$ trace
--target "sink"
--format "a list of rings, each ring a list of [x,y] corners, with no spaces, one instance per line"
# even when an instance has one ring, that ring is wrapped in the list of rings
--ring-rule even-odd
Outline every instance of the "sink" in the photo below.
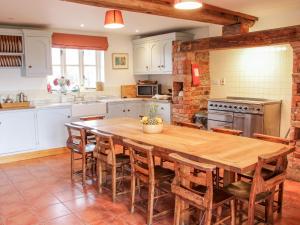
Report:
[[[72,104],[72,117],[90,116],[95,115],[105,115],[107,111],[106,103],[97,101],[81,101],[83,102],[79,102]]]

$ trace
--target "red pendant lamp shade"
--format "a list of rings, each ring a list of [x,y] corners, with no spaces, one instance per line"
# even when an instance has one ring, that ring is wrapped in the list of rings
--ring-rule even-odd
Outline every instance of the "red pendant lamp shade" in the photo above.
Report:
[[[178,9],[187,10],[197,9],[202,7],[203,5],[202,0],[175,0],[174,3],[174,7]]]
[[[105,21],[104,27],[106,28],[113,29],[122,28],[124,27],[124,23],[122,13],[120,10],[108,10],[107,12],[106,10]]]

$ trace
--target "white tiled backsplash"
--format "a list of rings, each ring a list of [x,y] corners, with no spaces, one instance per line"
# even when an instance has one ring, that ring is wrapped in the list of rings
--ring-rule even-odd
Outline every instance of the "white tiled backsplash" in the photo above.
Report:
[[[213,98],[230,96],[275,99],[283,100],[282,108],[281,127],[281,136],[284,136],[288,130],[290,123],[291,100],[292,90],[292,77],[293,55],[291,47],[288,45],[277,46],[226,50],[212,51],[210,54],[210,66],[212,86],[211,89],[211,97]]]

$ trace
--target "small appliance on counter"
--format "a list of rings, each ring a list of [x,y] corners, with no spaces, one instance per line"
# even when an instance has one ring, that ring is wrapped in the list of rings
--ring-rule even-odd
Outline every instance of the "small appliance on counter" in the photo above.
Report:
[[[136,91],[137,97],[153,97],[154,95],[161,94],[161,85],[156,82],[158,81],[151,81],[145,80],[141,81],[139,80],[136,86]]]

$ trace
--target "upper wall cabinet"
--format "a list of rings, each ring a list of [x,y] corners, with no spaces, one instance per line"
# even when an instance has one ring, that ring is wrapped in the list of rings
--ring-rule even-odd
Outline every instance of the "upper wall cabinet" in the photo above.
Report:
[[[32,30],[23,30],[24,36],[25,61],[24,68],[24,76],[47,76],[52,74],[51,51],[51,32]]]
[[[179,40],[183,41],[187,41],[192,39],[193,35],[185,33],[181,33],[177,32],[178,33],[173,33],[155,36],[145,38],[137,39],[133,41],[133,64],[134,74],[137,75],[160,74],[172,74],[172,45],[173,41]]]

